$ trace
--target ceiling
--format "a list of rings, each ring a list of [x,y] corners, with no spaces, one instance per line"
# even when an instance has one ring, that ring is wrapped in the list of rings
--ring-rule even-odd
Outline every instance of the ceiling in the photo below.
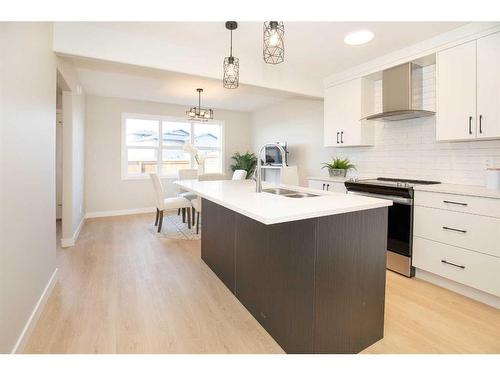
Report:
[[[321,79],[367,61],[464,25],[464,22],[285,22],[285,44],[286,62],[274,67],[278,69],[287,65],[294,70],[311,77]],[[199,51],[200,57],[213,53],[222,57],[229,53],[229,33],[224,26],[224,22],[140,22],[138,23],[106,23],[105,27],[115,31],[122,31],[126,28],[126,33],[151,38],[161,37],[185,48],[194,48]],[[262,63],[262,40],[263,26],[261,22],[238,22],[238,29],[233,32],[233,53],[240,58],[243,70],[245,64]],[[343,40],[348,33],[360,29],[370,29],[375,35],[374,39],[366,45],[354,46],[346,45]]]
[[[229,34],[222,22],[107,22],[95,23],[63,23],[56,27],[56,40],[62,41],[62,54],[66,43],[69,58],[77,69],[80,82],[88,94],[178,104],[189,106],[197,102],[196,88],[201,87],[205,90],[202,96],[202,105],[220,109],[252,111],[286,99],[301,97],[317,98],[323,95],[323,78],[461,26],[465,23],[449,22],[285,22],[285,62],[278,65],[267,65],[262,60],[262,22],[241,22],[233,35],[233,54],[240,58],[240,87],[235,90],[224,89],[221,82],[222,60],[229,53]],[[370,29],[376,36],[369,44],[355,46],[346,45],[343,41],[345,34],[360,29]]]
[[[286,99],[297,98],[309,98],[304,96],[281,91],[247,85],[242,85],[236,90],[224,89],[220,80],[124,64],[81,58],[67,58],[76,68],[80,83],[87,94],[94,95],[176,104],[191,106],[198,103],[198,95],[195,88],[203,88],[202,99],[202,106],[223,109],[249,112]]]

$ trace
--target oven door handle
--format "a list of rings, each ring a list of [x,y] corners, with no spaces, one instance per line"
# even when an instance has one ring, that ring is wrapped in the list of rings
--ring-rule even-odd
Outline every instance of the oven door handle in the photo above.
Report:
[[[406,205],[412,205],[412,201],[414,201],[410,198],[406,198],[397,196],[389,195],[383,195],[372,193],[364,192],[352,191],[348,191],[348,194],[352,194],[357,195],[369,197],[381,199],[391,200],[394,204],[395,203]]]

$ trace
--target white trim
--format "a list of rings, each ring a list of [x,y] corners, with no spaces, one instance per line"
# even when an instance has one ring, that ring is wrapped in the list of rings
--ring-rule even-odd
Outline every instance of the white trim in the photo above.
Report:
[[[82,228],[86,220],[86,215],[84,215],[81,220],[75,232],[74,233],[72,238],[61,238],[61,247],[70,247],[74,246],[78,238]]]
[[[125,209],[120,210],[100,211],[88,212],[85,216],[86,219],[91,218],[107,217],[114,216],[118,216],[138,214],[148,213],[155,212],[155,207],[143,207],[145,208]]]
[[[33,330],[48,299],[57,280],[56,276],[59,269],[56,267],[52,274],[35,306],[11,352],[11,354],[14,354],[22,352]]]
[[[500,309],[500,298],[491,294],[475,289],[440,276],[417,268],[415,276],[417,278],[439,286],[445,288],[462,295],[493,307]]]
[[[429,55],[481,37],[495,33],[500,31],[500,23],[496,22],[474,22],[410,46],[374,59],[341,72],[329,76],[324,79],[324,88],[326,88],[357,78],[375,73],[391,67]]]

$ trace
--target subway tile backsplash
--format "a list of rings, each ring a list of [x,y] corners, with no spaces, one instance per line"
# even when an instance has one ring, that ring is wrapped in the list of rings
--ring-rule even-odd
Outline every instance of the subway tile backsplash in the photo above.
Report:
[[[422,118],[402,121],[386,122],[374,122],[374,146],[336,149],[332,152],[337,156],[348,157],[357,167],[358,171],[351,174],[361,176],[365,175],[401,178],[409,178],[433,180],[449,183],[476,185],[485,185],[485,170],[487,162],[500,167],[500,140],[488,141],[458,142],[437,142],[435,132],[435,117]],[[424,68],[423,75],[423,101],[424,109],[435,110],[435,64]],[[377,82],[375,89],[375,112],[381,111],[381,82]]]

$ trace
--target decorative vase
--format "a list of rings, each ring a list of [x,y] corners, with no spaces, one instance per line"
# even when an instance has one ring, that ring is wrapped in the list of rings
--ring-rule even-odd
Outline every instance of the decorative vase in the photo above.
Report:
[[[347,170],[345,169],[329,169],[329,173],[330,177],[346,177]]]
[[[198,176],[203,175],[205,173],[205,169],[204,162],[200,162],[202,163],[198,164]]]

